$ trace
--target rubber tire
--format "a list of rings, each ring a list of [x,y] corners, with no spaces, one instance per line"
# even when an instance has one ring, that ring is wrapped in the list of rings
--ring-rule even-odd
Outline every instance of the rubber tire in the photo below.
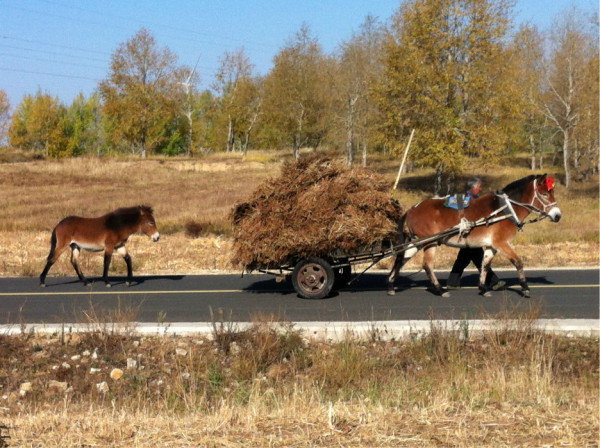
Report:
[[[306,299],[322,299],[328,296],[332,291],[335,280],[335,275],[331,266],[327,261],[320,258],[301,259],[295,266],[292,275],[292,283],[295,290],[300,296]]]

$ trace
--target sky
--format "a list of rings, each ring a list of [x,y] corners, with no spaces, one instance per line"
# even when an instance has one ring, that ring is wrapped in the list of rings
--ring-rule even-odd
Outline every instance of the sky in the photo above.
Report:
[[[225,52],[233,52],[242,47],[253,65],[255,74],[266,74],[271,69],[273,58],[303,25],[307,25],[326,53],[331,53],[358,31],[366,16],[371,14],[385,24],[399,8],[398,0],[101,0],[0,0],[0,88],[7,93],[12,108],[16,107],[25,94],[33,95],[39,90],[54,96],[68,106],[79,93],[89,96],[109,73],[110,58],[120,44],[130,39],[144,26],[153,36],[159,48],[168,47],[178,58],[177,64],[192,67],[197,63],[201,89],[209,88]],[[540,30],[547,30],[559,15],[574,5],[582,12],[595,13],[598,9],[598,0],[516,0],[514,11],[516,23],[528,22],[537,25]]]

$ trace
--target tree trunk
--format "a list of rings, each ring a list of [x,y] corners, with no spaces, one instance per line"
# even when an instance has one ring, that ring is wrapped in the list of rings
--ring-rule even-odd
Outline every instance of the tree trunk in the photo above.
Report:
[[[231,115],[228,115],[228,130],[226,148],[226,152],[231,152],[233,149],[232,145],[233,141],[233,128]]]
[[[367,157],[368,147],[366,141],[367,140],[363,140],[362,147],[362,167],[365,168],[367,167]]]
[[[434,195],[438,197],[441,191],[442,180],[442,176],[444,171],[444,164],[440,163],[436,168],[435,178],[434,183]]]
[[[299,148],[300,138],[297,136],[295,136],[293,140],[293,156],[295,160],[298,160],[299,158]]]
[[[569,142],[570,134],[568,130],[564,130],[563,133],[564,138],[563,139],[563,158],[565,177],[565,186],[568,190],[570,183],[569,159]]]
[[[353,97],[355,98],[348,97],[348,115],[346,123],[347,132],[346,141],[346,157],[347,167],[350,168],[353,163],[353,150],[354,130],[355,112],[354,107],[358,97]]]
[[[531,153],[531,159],[530,168],[533,172],[536,168],[536,158],[535,145],[534,138],[532,134],[530,134],[529,137],[529,141]]]
[[[351,169],[353,162],[353,132],[352,127],[349,126],[347,129],[346,148],[346,159],[347,167]]]

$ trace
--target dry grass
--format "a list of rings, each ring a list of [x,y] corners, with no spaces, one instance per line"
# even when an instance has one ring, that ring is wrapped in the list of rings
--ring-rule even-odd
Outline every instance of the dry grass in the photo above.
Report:
[[[102,326],[102,318],[90,312],[90,326],[97,328],[89,333],[46,336],[2,336],[0,347],[1,423],[9,427],[9,446],[79,447],[84,446],[241,446],[460,446],[598,446],[598,340],[574,339],[543,334],[531,329],[535,311],[517,315],[513,311],[488,318],[497,318],[497,328],[478,338],[469,337],[467,321],[456,329],[432,322],[429,332],[401,341],[356,340],[349,336],[338,343],[308,341],[289,323],[258,317],[249,330],[241,331],[228,322],[215,322],[213,337],[141,337],[131,333],[126,324],[131,312],[126,309],[120,333]],[[125,373],[118,381],[110,378],[112,368],[121,368]],[[66,392],[49,386],[52,380],[66,383]],[[19,393],[23,382],[31,382],[30,392]],[[96,385],[106,380],[109,389],[102,393]],[[127,369],[128,359],[137,361],[137,366]]]
[[[41,272],[48,252],[50,231],[59,220],[68,215],[96,216],[119,207],[145,203],[154,207],[162,237],[157,245],[140,236],[133,237],[129,245],[136,274],[165,274],[198,273],[217,270],[240,271],[239,267],[231,264],[231,231],[228,217],[234,204],[247,199],[256,186],[266,178],[278,175],[281,159],[276,153],[264,152],[244,160],[236,155],[217,155],[201,159],[155,159],[144,161],[137,159],[87,158],[0,164],[0,276],[35,276]],[[563,212],[563,218],[559,224],[544,222],[528,226],[515,238],[515,248],[525,262],[526,267],[563,266],[598,266],[598,188],[596,179],[586,184],[575,184],[570,191],[558,184],[556,195]],[[418,171],[404,177],[395,196],[406,208],[431,194],[432,176],[431,171]],[[496,167],[493,175],[482,175],[487,190],[499,189],[510,181],[528,174],[526,168]],[[89,275],[100,275],[102,256],[83,253],[83,269]],[[373,160],[373,167],[393,182],[397,163],[382,158]],[[437,266],[448,269],[455,257],[456,249],[441,248]],[[49,275],[74,275],[66,256],[62,257]],[[124,263],[117,259],[112,266],[113,272],[124,272]],[[507,260],[497,256],[494,266],[508,266]],[[406,268],[411,269],[421,265],[418,255]],[[390,267],[388,259],[381,267]]]

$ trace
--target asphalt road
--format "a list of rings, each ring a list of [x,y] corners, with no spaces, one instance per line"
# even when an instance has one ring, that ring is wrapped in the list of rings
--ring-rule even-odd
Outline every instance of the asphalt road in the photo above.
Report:
[[[533,310],[541,319],[599,319],[599,271],[595,269],[580,270],[526,270],[532,296],[529,300],[520,296],[515,270],[497,271],[500,277],[507,281],[507,290],[493,293],[491,298],[480,297],[476,287],[477,277],[475,272],[465,272],[462,290],[453,291],[450,298],[438,297],[428,290],[428,282],[423,272],[405,272],[396,283],[397,294],[391,297],[386,294],[386,273],[367,273],[329,298],[321,300],[308,300],[298,297],[289,282],[277,283],[272,276],[260,274],[241,275],[153,276],[138,277],[131,287],[125,286],[123,278],[114,278],[113,288],[105,288],[103,281],[97,281],[90,287],[85,287],[74,278],[47,278],[47,288],[39,288],[37,278],[0,278],[0,324],[37,323],[84,322],[97,319],[102,321],[124,319],[139,322],[207,322],[221,318],[234,321],[249,321],[258,316],[271,316],[293,321],[373,321],[447,319],[482,319],[506,310]],[[448,272],[440,272],[438,276],[443,284]]]

